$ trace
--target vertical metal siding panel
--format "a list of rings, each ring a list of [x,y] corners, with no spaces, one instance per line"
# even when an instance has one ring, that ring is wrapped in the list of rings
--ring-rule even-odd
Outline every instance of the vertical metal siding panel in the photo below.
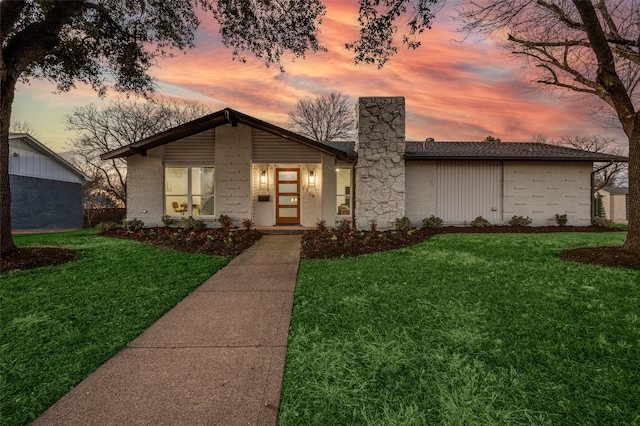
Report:
[[[301,144],[257,129],[253,129],[252,134],[253,143],[252,146],[252,158],[254,163],[278,163],[301,164],[319,164],[321,161],[321,152],[313,148]]]
[[[444,220],[452,222],[468,222],[481,215],[485,218],[491,220],[500,220],[501,210],[502,188],[501,166],[499,162],[487,161],[438,161],[437,166],[437,215]]]
[[[215,134],[213,129],[164,145],[164,160],[166,165],[187,166],[191,165],[196,166],[214,165],[215,161]]]

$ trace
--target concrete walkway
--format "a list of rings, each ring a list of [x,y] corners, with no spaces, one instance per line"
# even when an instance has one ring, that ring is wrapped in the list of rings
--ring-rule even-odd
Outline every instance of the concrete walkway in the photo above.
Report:
[[[277,421],[289,326],[300,253],[300,237],[296,235],[267,235],[217,273],[116,355],[99,368],[37,419],[35,425],[274,425]]]

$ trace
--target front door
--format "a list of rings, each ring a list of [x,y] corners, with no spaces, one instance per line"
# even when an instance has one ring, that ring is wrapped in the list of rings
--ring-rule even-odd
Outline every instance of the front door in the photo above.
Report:
[[[300,194],[300,169],[296,168],[276,168],[276,224],[300,224],[300,206],[299,202]]]

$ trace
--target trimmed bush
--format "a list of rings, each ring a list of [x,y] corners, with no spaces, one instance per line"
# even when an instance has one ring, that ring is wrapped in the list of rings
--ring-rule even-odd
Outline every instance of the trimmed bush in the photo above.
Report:
[[[533,220],[529,217],[517,216],[513,216],[509,222],[510,227],[511,226],[530,226]]]
[[[343,233],[347,233],[351,232],[352,228],[352,226],[351,221],[345,219],[341,219],[336,225],[336,230]]]
[[[491,226],[491,223],[487,220],[481,216],[477,216],[474,220],[470,222],[470,226],[479,227],[487,227]]]
[[[122,223],[122,228],[123,228],[128,231],[138,231],[143,229],[144,227],[144,222],[135,218],[134,218],[130,220],[124,220]]]
[[[253,220],[249,218],[246,218],[242,220],[242,225],[246,230],[250,230],[254,225],[254,224]]]
[[[424,228],[435,229],[443,227],[444,223],[442,219],[434,215],[431,215],[430,217],[423,219],[422,223],[423,227]]]
[[[232,227],[233,226],[233,222],[231,218],[227,215],[225,214],[221,214],[217,219],[220,225],[223,229],[228,229]]]
[[[165,227],[170,227],[170,226],[175,224],[175,220],[170,216],[169,215],[166,215],[162,216],[161,220]]]
[[[613,228],[615,223],[611,220],[604,217],[599,217],[597,216],[593,218],[592,223],[595,226],[597,226],[609,228]]]
[[[97,225],[99,232],[102,233],[115,230],[115,229],[119,229],[123,226],[121,224],[114,222],[102,222]]]
[[[399,231],[408,231],[414,229],[410,220],[407,216],[403,216],[395,221],[394,225],[396,230]]]
[[[206,227],[206,223],[203,221],[190,216],[187,218],[182,218],[180,221],[180,227],[187,231],[194,231],[198,232],[203,231]]]
[[[564,226],[567,224],[568,220],[567,215],[565,214],[555,214],[555,216],[554,216],[556,224],[560,226]]]

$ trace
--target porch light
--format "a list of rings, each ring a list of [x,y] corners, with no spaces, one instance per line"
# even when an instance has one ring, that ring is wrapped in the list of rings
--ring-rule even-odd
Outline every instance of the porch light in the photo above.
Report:
[[[312,170],[310,171],[309,172],[309,185],[311,186],[315,186],[315,182],[316,180],[315,174],[313,170]]]
[[[264,185],[267,183],[267,178],[266,171],[264,170],[261,171],[260,182],[263,186]]]

